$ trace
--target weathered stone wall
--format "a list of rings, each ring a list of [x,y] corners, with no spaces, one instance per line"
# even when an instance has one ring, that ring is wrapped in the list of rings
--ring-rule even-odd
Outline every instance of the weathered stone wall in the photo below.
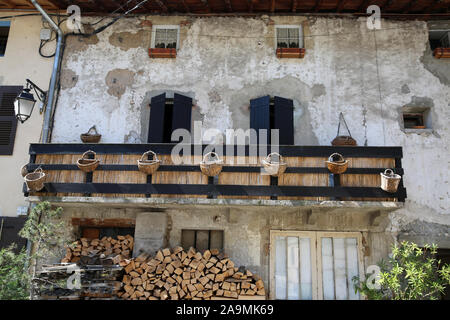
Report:
[[[405,175],[404,182],[408,192],[405,208],[391,213],[384,231],[394,235],[412,222],[429,224],[428,232],[432,233],[440,228],[450,229],[449,170],[449,136],[448,121],[450,113],[449,61],[438,61],[432,58],[428,43],[427,24],[420,21],[382,21],[382,29],[374,32],[367,29],[365,19],[342,19],[307,17],[271,17],[272,21],[261,18],[205,18],[152,16],[120,20],[106,30],[88,39],[69,37],[65,52],[62,74],[63,83],[56,112],[53,142],[79,142],[79,135],[95,123],[102,136],[102,142],[133,143],[146,141],[150,97],[161,92],[179,92],[193,97],[196,105],[193,115],[194,120],[202,120],[205,128],[249,128],[249,100],[264,95],[277,95],[295,100],[295,145],[329,145],[336,134],[339,112],[343,111],[352,134],[359,145],[378,146],[403,146]],[[303,24],[306,55],[304,59],[278,59],[275,55],[274,24]],[[180,48],[175,59],[149,59],[147,51],[150,45],[151,25],[170,24],[180,25]],[[400,109],[405,105],[421,107],[425,105],[431,108],[433,129],[421,134],[405,132],[402,128]],[[208,226],[204,214],[197,219],[172,219],[173,230],[181,227],[176,224],[196,222],[197,227]],[[260,227],[243,223],[238,229],[252,242],[264,241],[257,236],[251,237],[250,229]],[[253,264],[257,256],[251,256],[242,263]],[[338,228],[332,224],[327,227]]]

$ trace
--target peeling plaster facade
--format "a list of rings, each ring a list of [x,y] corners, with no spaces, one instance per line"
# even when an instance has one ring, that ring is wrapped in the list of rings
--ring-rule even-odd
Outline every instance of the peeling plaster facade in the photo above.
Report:
[[[389,252],[389,246],[405,230],[413,230],[417,236],[408,239],[421,242],[433,233],[437,243],[448,247],[448,235],[450,227],[449,145],[450,91],[450,61],[433,59],[428,42],[427,23],[419,21],[382,21],[382,30],[374,32],[367,29],[365,19],[272,16],[271,20],[262,18],[206,18],[149,16],[121,20],[98,35],[87,39],[70,36],[66,47],[61,75],[63,82],[56,112],[52,143],[79,142],[79,135],[95,123],[104,143],[145,143],[147,136],[150,98],[158,93],[167,92],[169,97],[174,91],[194,98],[193,121],[201,120],[205,129],[249,128],[249,100],[266,95],[276,95],[294,100],[295,145],[328,145],[336,135],[339,112],[343,112],[350,130],[360,146],[403,146],[404,183],[409,195],[403,208],[370,219],[372,213],[363,212],[360,216],[349,213],[324,213],[317,223],[306,223],[301,208],[293,211],[282,208],[273,211],[264,209],[250,210],[236,215],[239,223],[233,227],[229,209],[176,209],[160,214],[170,218],[170,231],[158,230],[171,246],[178,245],[182,227],[225,229],[225,246],[237,263],[258,267],[266,280],[268,276],[267,246],[269,229],[362,231],[367,245],[366,264],[376,263]],[[303,25],[305,54],[304,59],[278,59],[275,54],[275,28],[276,24]],[[150,59],[148,53],[151,37],[151,25],[180,25],[180,44],[176,59]],[[403,106],[431,107],[432,129],[422,132],[405,132],[400,111]],[[148,228],[136,232],[136,238],[151,231],[152,219],[147,217]],[[224,216],[222,225],[213,223],[212,214]],[[141,215],[159,215],[139,211],[135,213],[137,225]],[[74,210],[81,215],[90,210]],[[151,242],[143,236],[141,244]]]

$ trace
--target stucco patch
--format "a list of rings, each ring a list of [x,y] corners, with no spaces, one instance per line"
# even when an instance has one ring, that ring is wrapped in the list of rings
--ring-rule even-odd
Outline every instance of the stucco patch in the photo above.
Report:
[[[68,89],[73,88],[76,84],[78,80],[78,76],[73,70],[69,69],[65,69],[61,76],[60,80],[61,82],[61,89]]]
[[[65,46],[65,50],[68,52],[74,52],[85,51],[90,45],[94,45],[98,43],[100,39],[96,36],[98,35],[94,35],[89,37],[79,36],[73,36],[67,37]],[[94,31],[94,28],[84,23],[83,27],[86,34],[90,33]]]
[[[108,88],[107,92],[111,95],[120,98],[123,94],[125,92],[126,88],[132,85],[134,81],[134,72],[126,69],[116,69],[109,71],[105,79],[106,80],[106,84]]]
[[[118,47],[122,50],[126,51],[130,49],[130,48],[134,48],[143,47],[145,42],[145,37],[150,36],[148,31],[141,30],[135,33],[127,32],[113,33],[109,38],[109,43],[114,46]]]

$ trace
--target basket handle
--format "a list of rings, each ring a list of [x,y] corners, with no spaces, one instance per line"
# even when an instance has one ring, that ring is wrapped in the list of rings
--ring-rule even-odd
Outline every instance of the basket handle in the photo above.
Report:
[[[351,134],[349,129],[347,125],[342,112],[340,112],[339,117],[339,121],[338,125],[337,136],[339,136],[340,127],[341,123],[341,121],[344,123],[345,127],[346,128],[349,135],[351,138]]]
[[[156,153],[150,150],[142,154],[141,159],[140,157],[140,161],[143,161],[145,156],[151,154],[153,155],[153,160],[157,161],[158,159]]]
[[[280,154],[276,152],[273,152],[269,154],[266,158],[266,160],[270,163],[272,163],[272,156],[276,155],[277,157],[278,155],[279,163],[281,163],[283,162],[283,158]]]
[[[330,155],[328,159],[330,161],[334,161],[333,158],[334,156],[338,156],[341,160],[344,160],[343,156],[340,154],[338,153],[334,153]]]
[[[393,176],[394,174],[393,170],[391,169],[387,169],[384,171],[384,175],[389,176]]]
[[[209,158],[210,159],[217,158],[215,159],[220,160],[218,155],[216,155],[218,154],[214,152],[210,152],[206,154],[205,154],[203,158],[203,161],[205,161],[208,156]]]
[[[95,151],[89,150],[85,152],[84,152],[82,156],[82,159],[88,159],[85,157],[89,154],[93,154],[94,156],[94,160],[96,156],[96,153],[94,152]]]
[[[98,133],[96,129],[96,126],[94,125],[88,130],[87,134],[91,134],[90,133],[92,130],[96,133],[94,134],[98,134]]]
[[[40,166],[34,170],[33,173],[43,173],[43,171],[41,167]]]

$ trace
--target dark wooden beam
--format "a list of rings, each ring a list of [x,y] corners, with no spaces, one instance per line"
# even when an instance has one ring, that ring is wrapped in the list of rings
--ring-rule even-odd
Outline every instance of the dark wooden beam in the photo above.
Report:
[[[414,6],[418,3],[418,0],[411,0],[413,1],[409,1],[409,2],[402,10],[402,12],[406,14],[407,13],[409,13]]]
[[[381,10],[386,10],[390,9],[390,8],[394,3],[396,1],[392,0],[388,0],[381,6],[380,7]]]
[[[293,0],[292,3],[292,12],[294,12],[294,14],[297,10],[298,0]]]
[[[0,0],[0,2],[6,5],[10,8],[14,8],[13,9],[17,7],[17,4],[12,2],[13,1],[5,0]]]
[[[230,0],[224,0],[225,3],[227,8],[228,12],[232,12],[233,11]]]
[[[364,0],[358,10],[358,11],[362,12],[366,12],[369,5],[371,1],[372,0]]]
[[[444,2],[441,0],[435,0],[433,4],[429,6],[428,7],[425,11],[425,13],[429,13],[433,12],[436,8],[442,4]]]
[[[186,0],[182,0],[182,3],[184,7],[186,13],[190,13],[190,10],[188,6],[185,1]]]
[[[271,0],[270,11],[272,13],[274,13],[276,4],[276,0]]]
[[[320,8],[323,2],[323,0],[316,0],[316,3],[314,8],[314,12],[318,13],[317,12],[321,9]]]
[[[208,0],[201,0],[201,1],[205,7],[208,14],[209,13],[211,12],[211,10]]]
[[[47,2],[49,2],[54,8],[59,9],[66,9],[67,6],[64,5],[62,1],[56,0],[47,0]]]
[[[340,13],[343,9],[345,5],[346,1],[347,0],[340,0],[337,7],[337,12]]]
[[[254,0],[247,0],[248,12],[251,13],[253,12],[253,8]]]
[[[163,0],[153,0],[157,3],[164,13],[167,13],[168,11],[168,7],[161,1]]]

